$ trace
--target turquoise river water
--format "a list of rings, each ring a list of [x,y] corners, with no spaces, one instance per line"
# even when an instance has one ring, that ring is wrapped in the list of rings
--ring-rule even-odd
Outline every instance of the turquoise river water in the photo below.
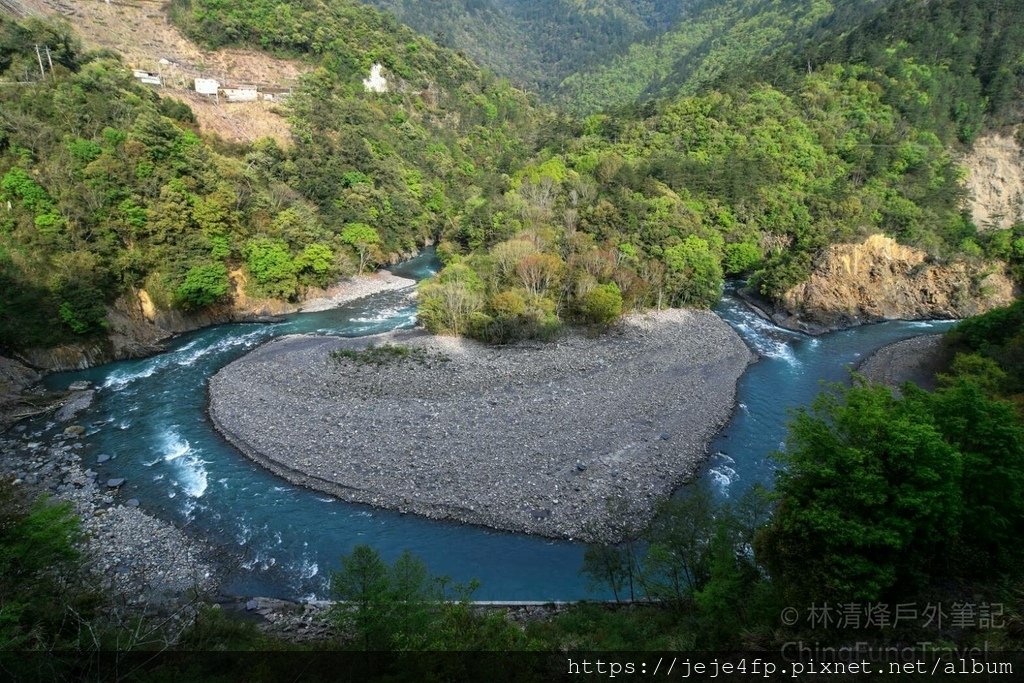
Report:
[[[60,390],[76,380],[88,379],[99,387],[95,403],[76,421],[88,426],[82,462],[105,477],[125,477],[120,499],[139,498],[143,508],[243,557],[242,566],[231,574],[226,589],[233,594],[300,598],[326,595],[329,572],[338,566],[340,556],[357,544],[370,543],[389,559],[408,549],[426,561],[433,572],[464,582],[475,578],[481,582],[477,600],[568,600],[592,597],[578,572],[584,548],[578,544],[436,521],[346,503],[290,485],[247,460],[216,434],[205,413],[208,378],[224,365],[271,338],[285,334],[306,333],[359,336],[415,325],[416,310],[408,290],[374,295],[327,312],[296,314],[274,324],[228,324],[176,337],[164,353],[147,359],[123,361],[84,371],[51,375],[47,385]],[[782,446],[788,410],[809,403],[824,381],[846,380],[849,366],[881,346],[905,338],[949,329],[947,322],[887,322],[812,338],[776,328],[750,311],[728,290],[716,310],[761,357],[740,379],[735,415],[714,441],[704,476],[721,496],[735,496],[755,482],[771,482],[772,468],[769,454]],[[437,262],[427,253],[394,269],[397,274],[418,279],[433,274]],[[39,441],[63,427],[42,421],[30,424],[27,436]],[[100,453],[115,456],[103,464],[95,462]]]

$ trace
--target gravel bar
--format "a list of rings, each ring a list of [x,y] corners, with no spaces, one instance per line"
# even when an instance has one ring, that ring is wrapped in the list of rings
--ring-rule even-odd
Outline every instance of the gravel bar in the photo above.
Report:
[[[927,335],[897,342],[882,347],[867,358],[857,367],[857,371],[871,381],[899,389],[904,383],[910,382],[928,390],[933,390],[937,387],[936,374],[946,370],[951,360],[949,351],[944,347],[944,335]]]
[[[697,474],[710,440],[732,414],[736,382],[755,357],[727,323],[708,311],[673,310],[631,316],[603,335],[571,332],[556,342],[491,347],[461,338],[431,336],[419,330],[350,339],[316,336],[292,336],[272,341],[221,369],[209,383],[209,413],[218,430],[248,457],[291,482],[355,502],[421,515],[558,538],[615,540],[626,526],[647,522],[657,502]],[[386,353],[381,365],[367,362],[365,348],[390,344],[412,351],[402,359]],[[337,350],[357,351],[338,358]]]
[[[324,292],[322,296],[306,300],[296,309],[301,312],[318,312],[333,309],[349,302],[382,292],[410,288],[416,286],[416,281],[398,276],[386,270],[381,270],[374,273],[363,275],[356,275],[333,286]]]

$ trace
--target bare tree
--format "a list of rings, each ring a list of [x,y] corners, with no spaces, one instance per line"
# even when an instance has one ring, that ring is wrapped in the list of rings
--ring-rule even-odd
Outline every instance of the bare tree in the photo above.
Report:
[[[563,263],[557,256],[541,253],[533,253],[520,260],[516,267],[516,271],[525,289],[533,295],[540,295],[546,292],[558,282],[563,269]]]
[[[789,235],[764,232],[760,239],[760,245],[763,252],[767,254],[780,253],[792,246],[793,238]]]
[[[447,317],[447,327],[453,334],[462,334],[468,330],[469,316],[480,308],[482,304],[481,296],[463,283],[457,282],[450,282],[442,284],[439,291]]]
[[[557,187],[554,180],[548,176],[542,176],[536,181],[525,181],[520,188],[519,193],[524,203],[522,214],[524,219],[530,227],[535,228],[550,221],[557,193]]]
[[[579,224],[579,212],[577,208],[570,206],[563,213],[563,220],[567,235],[567,236],[571,237],[575,234]]]
[[[537,252],[537,247],[532,241],[518,238],[499,243],[492,249],[491,254],[495,261],[498,274],[501,280],[506,281],[515,274],[518,263],[527,256]]]

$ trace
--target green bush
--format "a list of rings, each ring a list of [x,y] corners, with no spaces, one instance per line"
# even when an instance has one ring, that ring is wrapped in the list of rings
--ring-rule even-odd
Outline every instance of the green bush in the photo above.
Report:
[[[738,275],[752,272],[758,268],[763,260],[760,248],[756,244],[747,242],[725,244],[722,264],[725,275]]]
[[[351,646],[367,650],[419,650],[514,649],[523,645],[522,633],[501,615],[480,615],[468,604],[476,587],[475,582],[465,586],[453,585],[448,578],[431,575],[424,563],[407,551],[388,566],[377,551],[365,545],[360,545],[342,559],[341,569],[331,575],[331,592],[340,602],[332,608],[330,615],[343,633],[352,634]]]
[[[5,482],[0,485],[0,580],[0,651],[73,647],[79,625],[67,610],[72,598],[66,590],[77,570],[76,565],[79,556],[75,544],[80,534],[79,520],[74,516],[69,503],[54,503],[44,498],[30,505]]]
[[[187,310],[195,310],[205,308],[221,301],[225,298],[230,290],[230,282],[227,269],[223,264],[219,263],[202,266],[195,266],[188,271],[183,282],[177,288],[175,294],[175,301],[178,306]]]
[[[296,276],[297,269],[287,244],[282,240],[259,238],[247,243],[243,249],[246,265],[255,282],[254,292],[260,295],[288,299],[295,296],[298,284]]]
[[[321,243],[313,243],[305,247],[295,259],[295,268],[301,283],[305,285],[311,285],[319,287],[326,287],[333,281],[338,271],[335,254],[328,246]]]
[[[102,294],[95,286],[79,281],[71,281],[62,286],[59,293],[61,300],[59,307],[59,320],[70,329],[75,335],[84,336],[101,333],[107,329],[106,314],[106,307],[103,302],[104,298]]]
[[[664,249],[664,257],[667,270],[668,289],[670,301],[675,305],[702,306],[709,306],[716,302],[720,296],[723,279],[722,267],[719,260],[711,250],[709,243],[700,237],[690,235],[680,244]]]
[[[621,316],[623,307],[623,300],[621,292],[617,284],[613,283],[596,286],[583,299],[580,306],[584,320],[594,325],[606,325],[612,323]]]

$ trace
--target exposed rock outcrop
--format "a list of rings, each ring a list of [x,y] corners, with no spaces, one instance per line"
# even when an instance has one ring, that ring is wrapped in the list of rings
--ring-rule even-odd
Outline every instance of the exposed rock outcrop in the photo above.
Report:
[[[92,404],[95,398],[95,391],[90,389],[69,392],[69,393],[62,406],[55,411],[54,417],[59,422],[68,422],[72,419],[79,413],[89,408]]]
[[[969,193],[967,204],[974,222],[981,229],[1004,229],[1024,220],[1024,152],[1012,135],[997,133],[978,138],[971,152],[963,161],[969,173],[965,183]]]
[[[25,402],[22,392],[40,380],[40,376],[38,372],[18,361],[0,356],[0,432],[22,416],[30,414],[34,411],[33,407]]]
[[[946,371],[951,361],[952,352],[944,345],[944,335],[928,335],[899,341],[882,347],[862,362],[857,368],[857,372],[870,381],[883,384],[892,388],[897,392],[905,383],[909,382],[927,390],[934,390],[938,385],[936,374]]]
[[[930,261],[924,251],[902,245],[883,235],[873,235],[860,244],[839,244],[828,247],[816,260],[811,278],[785,293],[771,318],[779,325],[815,334],[865,323],[891,319],[949,319],[969,317],[1013,302],[1015,288],[1003,265],[994,263],[976,264],[961,262],[942,264]]]
[[[40,378],[39,373],[19,361],[0,356],[0,398],[12,395],[16,395],[24,389],[37,382]]]

